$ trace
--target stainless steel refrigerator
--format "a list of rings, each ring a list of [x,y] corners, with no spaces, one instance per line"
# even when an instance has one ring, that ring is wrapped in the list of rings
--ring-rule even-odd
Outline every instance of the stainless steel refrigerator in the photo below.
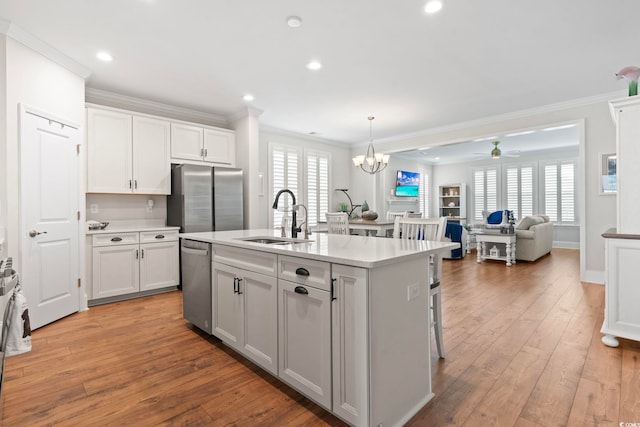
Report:
[[[172,169],[171,194],[167,199],[167,225],[180,226],[180,232],[184,233],[208,231],[218,231],[243,229],[243,175],[240,169],[213,167],[185,164],[173,164]]]

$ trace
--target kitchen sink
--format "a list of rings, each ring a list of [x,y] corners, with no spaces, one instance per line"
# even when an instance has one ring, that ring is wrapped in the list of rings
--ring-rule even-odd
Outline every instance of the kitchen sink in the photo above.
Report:
[[[292,238],[281,238],[270,236],[258,236],[256,237],[249,237],[237,238],[237,240],[241,240],[243,241],[262,244],[273,245],[300,244],[298,243],[310,243],[311,240]]]

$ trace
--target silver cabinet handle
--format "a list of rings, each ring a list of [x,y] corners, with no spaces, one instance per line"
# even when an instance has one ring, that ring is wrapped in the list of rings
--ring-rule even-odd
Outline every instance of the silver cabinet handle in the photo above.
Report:
[[[42,232],[37,231],[32,229],[28,233],[30,237],[36,237],[38,235],[43,234],[47,234],[47,232],[46,231]]]
[[[205,147],[204,152],[204,157],[207,157],[208,155],[208,151]]]

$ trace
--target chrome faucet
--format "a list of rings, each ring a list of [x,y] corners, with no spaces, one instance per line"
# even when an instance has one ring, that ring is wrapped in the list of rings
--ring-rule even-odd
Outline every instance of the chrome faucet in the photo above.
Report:
[[[304,239],[308,240],[310,235],[312,234],[308,226],[308,212],[307,207],[303,204],[298,204],[293,206],[294,209],[300,207],[304,208],[304,215],[305,221],[300,224],[300,228],[298,228],[298,231],[302,231],[301,230],[303,224],[305,225],[304,232]]]
[[[296,204],[296,200],[295,196],[291,190],[287,189],[281,189],[277,194],[275,198],[274,202],[272,206],[273,210],[278,208],[278,202],[279,198],[282,193],[288,193],[291,197],[293,206],[297,205]],[[292,223],[291,234],[292,238],[297,238],[297,233],[302,230],[296,226],[297,219],[296,216],[296,211],[297,210],[293,209],[292,214]]]

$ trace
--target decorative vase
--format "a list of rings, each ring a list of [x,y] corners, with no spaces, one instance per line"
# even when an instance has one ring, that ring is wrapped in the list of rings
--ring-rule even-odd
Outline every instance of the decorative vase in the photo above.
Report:
[[[377,219],[378,218],[378,214],[374,211],[370,210],[368,210],[362,213],[362,219],[366,220],[370,220],[372,221]]]
[[[635,66],[628,66],[619,71],[616,75],[616,79],[624,79],[628,81],[628,90],[629,96],[634,96],[638,94],[638,80],[640,77],[640,68]]]

